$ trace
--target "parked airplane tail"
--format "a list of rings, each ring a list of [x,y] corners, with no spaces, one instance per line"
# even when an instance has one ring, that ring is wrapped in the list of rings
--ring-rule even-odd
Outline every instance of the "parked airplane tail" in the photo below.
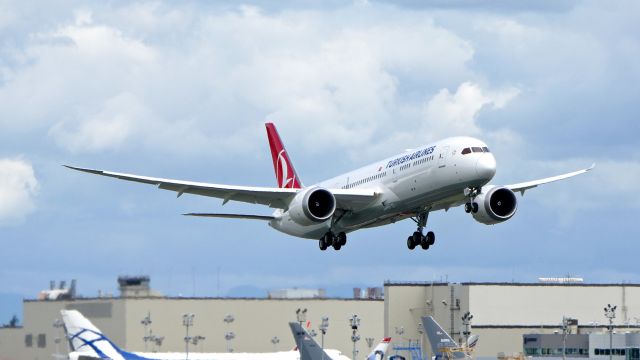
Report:
[[[382,360],[384,359],[388,349],[391,339],[392,338],[384,338],[373,350],[367,357],[366,359],[369,360]]]
[[[302,188],[302,184],[288,155],[274,124],[272,123],[265,123],[271,152],[278,188]]]
[[[432,316],[422,317],[422,322],[427,336],[431,345],[433,354],[435,354],[436,359],[440,359],[443,358],[443,350],[450,348],[459,348],[459,346],[455,340],[436,322]],[[462,359],[466,358],[464,351],[453,351],[447,354],[454,359]]]
[[[73,352],[70,355],[70,359],[76,359],[80,360],[91,359],[111,359],[115,360],[126,359],[145,359],[143,358],[126,352],[120,349],[112,342],[96,327],[85,317],[81,313],[76,310],[60,310],[64,324],[64,328],[71,348]]]
[[[477,344],[479,339],[479,335],[473,335],[469,337],[468,341],[467,346],[469,349],[474,349]]]
[[[298,349],[300,353],[300,360],[330,360],[332,359],[303,328],[298,322],[290,322],[289,324],[295,340]]]

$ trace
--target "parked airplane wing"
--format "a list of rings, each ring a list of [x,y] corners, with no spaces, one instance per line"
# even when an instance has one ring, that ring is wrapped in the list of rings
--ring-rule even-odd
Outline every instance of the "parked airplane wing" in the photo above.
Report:
[[[515,192],[521,192],[523,195],[525,191],[529,189],[534,188],[540,185],[556,181],[565,179],[585,173],[591,170],[596,166],[593,164],[588,168],[584,169],[565,174],[560,175],[546,178],[542,179],[519,183],[518,184],[506,185],[506,187]]]
[[[67,168],[88,173],[130,181],[154,185],[163,190],[176,191],[178,197],[185,193],[223,199],[223,204],[231,200],[242,202],[266,205],[273,208],[285,209],[291,200],[301,189],[290,188],[258,187],[216,184],[179,180],[150,177],[70,166],[64,164]],[[348,190],[340,189],[329,189],[335,196],[338,207],[347,210],[357,209],[371,202],[377,194],[371,190],[352,189]]]

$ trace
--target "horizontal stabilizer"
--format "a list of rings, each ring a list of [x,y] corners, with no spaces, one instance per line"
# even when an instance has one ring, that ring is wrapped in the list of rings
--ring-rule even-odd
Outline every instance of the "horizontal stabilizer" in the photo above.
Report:
[[[232,214],[210,213],[186,213],[185,216],[205,217],[224,218],[243,219],[264,220],[268,221],[273,220],[276,218],[273,216],[260,215],[238,214]]]

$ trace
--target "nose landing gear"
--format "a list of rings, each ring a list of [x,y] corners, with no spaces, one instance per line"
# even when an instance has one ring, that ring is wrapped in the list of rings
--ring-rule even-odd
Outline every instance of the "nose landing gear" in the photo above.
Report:
[[[465,189],[465,195],[470,200],[466,202],[464,206],[464,209],[466,213],[477,213],[479,209],[479,205],[475,200],[476,196],[481,192],[481,188],[480,188],[472,187],[474,188],[469,188]]]

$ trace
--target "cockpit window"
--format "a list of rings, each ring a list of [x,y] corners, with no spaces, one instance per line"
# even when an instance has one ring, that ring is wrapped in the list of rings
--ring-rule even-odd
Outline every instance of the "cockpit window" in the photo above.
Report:
[[[471,153],[471,149],[469,148],[464,148],[461,153],[463,155]]]
[[[472,147],[472,151],[475,153],[476,152],[483,152],[483,149],[480,147]]]
[[[489,147],[484,146],[486,147],[483,147],[483,151],[485,152],[489,152],[491,151],[487,148]]]

